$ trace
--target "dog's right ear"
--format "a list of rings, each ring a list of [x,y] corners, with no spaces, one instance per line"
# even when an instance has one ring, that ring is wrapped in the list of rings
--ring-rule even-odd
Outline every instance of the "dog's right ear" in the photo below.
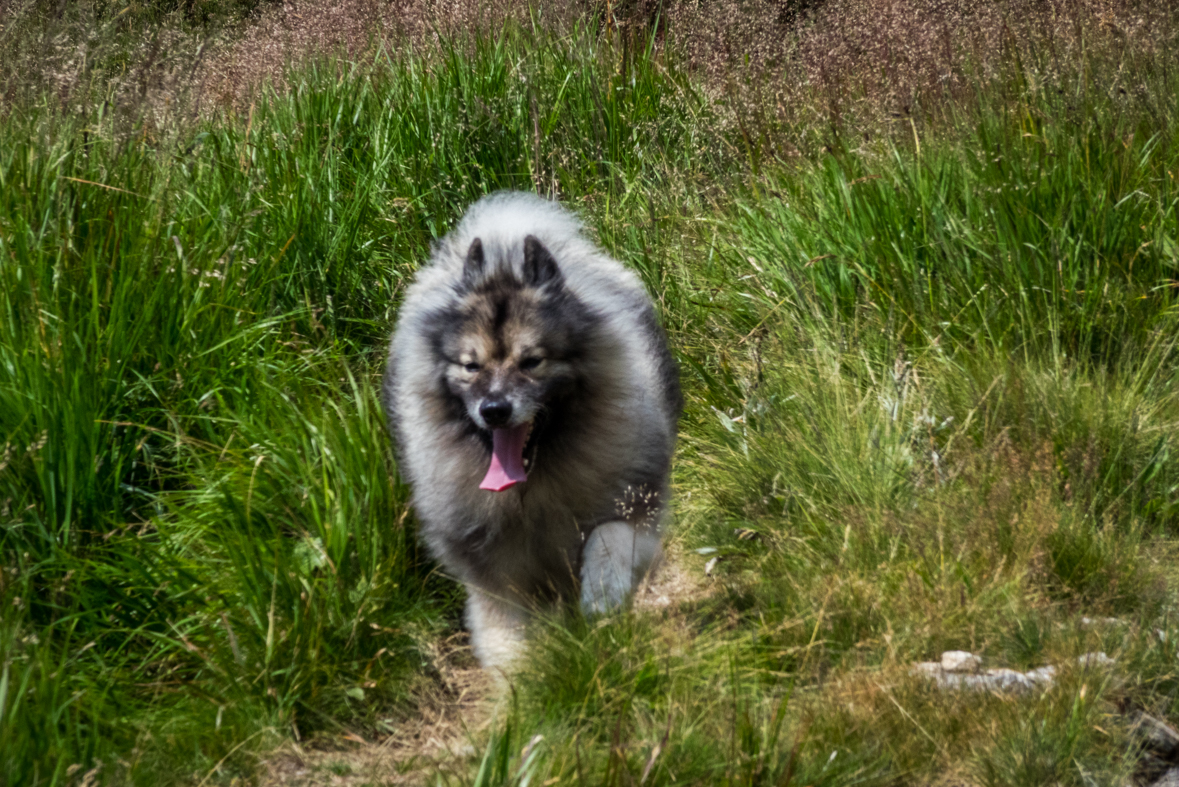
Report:
[[[472,242],[468,250],[463,269],[463,283],[468,287],[475,285],[484,273],[485,258],[481,239],[477,237]]]
[[[534,287],[539,287],[551,282],[560,283],[562,278],[556,261],[536,236],[528,235],[524,241],[524,252],[523,275],[525,284]]]

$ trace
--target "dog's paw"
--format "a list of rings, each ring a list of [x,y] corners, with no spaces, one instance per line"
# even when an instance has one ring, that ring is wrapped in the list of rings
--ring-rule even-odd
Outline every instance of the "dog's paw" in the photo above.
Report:
[[[659,545],[657,534],[638,534],[630,524],[623,522],[608,522],[595,528],[586,541],[582,556],[581,585],[581,604],[583,613],[589,616],[601,614],[623,605],[658,555]]]
[[[581,590],[581,606],[584,616],[591,617],[606,613],[623,605],[631,592],[632,586],[628,576],[624,578],[608,568],[604,571],[594,572],[594,576],[584,576],[588,572],[583,572],[583,578]]]

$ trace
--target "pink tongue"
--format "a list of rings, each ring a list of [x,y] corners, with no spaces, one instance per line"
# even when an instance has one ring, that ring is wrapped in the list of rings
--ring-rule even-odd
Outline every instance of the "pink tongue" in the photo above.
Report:
[[[523,464],[523,453],[528,435],[529,424],[525,423],[515,427],[492,429],[493,446],[491,462],[488,470],[480,485],[480,489],[495,491],[502,491],[516,484],[528,480]]]

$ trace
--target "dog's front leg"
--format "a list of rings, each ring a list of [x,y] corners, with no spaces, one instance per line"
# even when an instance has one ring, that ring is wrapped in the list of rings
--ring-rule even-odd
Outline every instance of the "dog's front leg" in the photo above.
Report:
[[[636,530],[631,524],[619,521],[605,523],[594,529],[584,544],[581,574],[581,607],[586,615],[600,614],[621,605],[657,561],[661,553],[660,534],[654,529]]]
[[[507,599],[492,595],[472,585],[467,585],[468,595],[466,610],[466,622],[471,635],[472,648],[481,665],[488,669],[494,668],[507,669],[522,653],[528,614],[523,608]]]

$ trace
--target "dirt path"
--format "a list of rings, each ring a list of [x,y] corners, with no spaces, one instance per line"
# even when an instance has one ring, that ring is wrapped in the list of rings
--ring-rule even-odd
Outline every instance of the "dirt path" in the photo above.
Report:
[[[481,751],[487,727],[494,718],[497,692],[494,681],[477,667],[464,632],[438,645],[435,662],[442,676],[437,692],[422,702],[420,715],[401,722],[394,733],[373,742],[350,736],[321,737],[302,745],[292,742],[278,749],[262,763],[261,787],[347,787],[424,784],[439,770],[463,771]],[[633,603],[637,612],[651,612],[668,608],[676,601],[698,596],[706,590],[699,572],[686,571],[682,556],[672,555],[637,592]]]
[[[379,740],[365,740],[353,735],[320,737],[301,745],[291,741],[262,762],[262,787],[300,787],[421,784],[438,769],[461,766],[465,760],[476,756],[476,745],[493,716],[494,696],[492,683],[474,661],[463,633],[440,646],[436,662],[441,674],[440,686],[434,696],[427,696],[421,704],[420,715],[400,721],[394,732]]]

